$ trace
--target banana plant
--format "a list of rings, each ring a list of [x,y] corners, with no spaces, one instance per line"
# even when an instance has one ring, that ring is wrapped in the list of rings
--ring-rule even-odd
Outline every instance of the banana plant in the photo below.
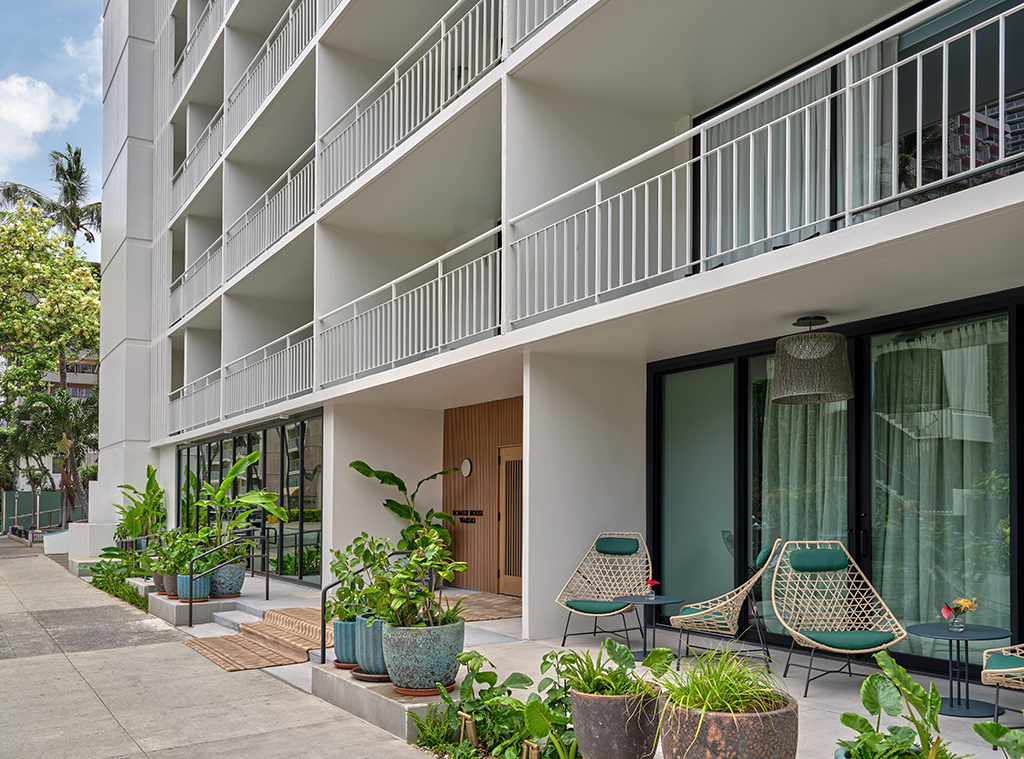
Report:
[[[447,545],[451,545],[451,535],[444,523],[454,524],[454,518],[449,514],[429,509],[425,515],[421,515],[415,505],[416,498],[422,485],[439,477],[444,477],[459,470],[454,468],[439,471],[419,481],[411,493],[403,480],[393,473],[385,470],[375,470],[363,461],[357,460],[350,463],[351,468],[368,478],[377,480],[383,485],[395,487],[403,497],[403,501],[387,498],[382,506],[410,524],[401,531],[402,538],[397,545],[398,550],[408,550],[418,536],[428,529],[436,530],[442,537]]]

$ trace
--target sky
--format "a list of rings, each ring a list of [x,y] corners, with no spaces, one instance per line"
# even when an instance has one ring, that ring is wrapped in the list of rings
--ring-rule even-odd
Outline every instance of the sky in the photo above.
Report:
[[[67,143],[80,148],[92,183],[91,201],[99,200],[101,192],[102,12],[103,0],[0,0],[5,21],[0,26],[0,181],[11,181],[30,186],[52,197],[55,193],[48,156],[52,150],[64,151]],[[99,260],[99,243],[88,245],[80,234],[77,242],[91,260]]]

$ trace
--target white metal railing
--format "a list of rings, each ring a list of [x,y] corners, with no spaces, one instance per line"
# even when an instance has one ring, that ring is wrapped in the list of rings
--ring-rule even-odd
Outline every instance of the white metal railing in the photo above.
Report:
[[[323,386],[352,379],[362,374],[428,355],[470,338],[494,333],[500,322],[500,251],[488,249],[481,255],[472,250],[495,236],[498,230],[490,230],[434,260],[322,317],[320,343]]]
[[[230,416],[266,406],[313,390],[313,322],[225,366],[224,405],[224,415]]]
[[[211,122],[200,136],[184,161],[172,178],[171,192],[172,200],[172,213],[176,213],[216,163],[223,150],[223,106],[215,115]]]
[[[513,230],[506,270],[507,319],[513,322],[621,294],[767,252],[1001,176],[1024,167],[1024,152],[1017,142],[1013,149],[1006,102],[1021,99],[1021,92],[1007,92],[1007,27],[1024,28],[1023,4],[902,59],[887,61],[897,46],[879,44],[956,4],[956,0],[943,1],[639,156],[510,220]],[[983,88],[994,95],[982,103],[977,93]],[[688,151],[695,156],[678,163],[677,154]],[[648,179],[636,183],[637,172],[647,172]],[[958,91],[952,82],[963,79]]]
[[[310,146],[296,162],[237,220],[230,226],[226,235],[224,276],[225,280],[231,278],[305,219],[311,215],[314,209],[314,146]]]
[[[318,28],[315,0],[293,0],[256,56],[227,99],[225,144],[229,144],[241,131],[311,40]]]
[[[576,0],[512,0],[513,7],[510,11],[513,20],[512,43],[513,47],[519,44],[527,37],[566,7],[572,4]]]
[[[168,411],[168,434],[176,434],[219,421],[220,417],[221,397],[220,398],[221,370],[220,368],[181,388],[170,393]]]
[[[319,24],[322,25],[331,14],[342,4],[343,0],[320,0],[320,7]]]
[[[200,62],[216,37],[224,18],[224,11],[227,0],[210,0],[189,38],[182,52],[175,63],[171,84],[171,108],[178,102],[198,68]]]
[[[173,325],[216,291],[223,282],[222,258],[221,253],[223,238],[219,238],[172,283],[170,288],[169,325]]]
[[[320,196],[323,201],[336,193],[420,127],[449,102],[466,89],[500,59],[501,0],[460,0],[402,59],[324,133],[320,140],[322,175]]]

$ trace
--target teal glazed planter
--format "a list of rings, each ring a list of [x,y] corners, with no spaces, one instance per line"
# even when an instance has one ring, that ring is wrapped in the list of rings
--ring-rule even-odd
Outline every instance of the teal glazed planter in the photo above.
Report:
[[[208,575],[202,577],[192,578],[192,586],[189,585],[189,575],[178,574],[177,577],[177,593],[178,597],[181,602],[186,602],[191,599],[194,602],[208,600],[210,593],[210,576]]]
[[[240,596],[245,577],[245,563],[241,563],[228,565],[216,568],[210,575],[210,596],[214,598],[231,598]]]
[[[383,621],[375,620],[371,625],[367,625],[368,616],[359,615],[355,623],[355,634],[356,658],[360,671],[366,674],[388,675],[389,673],[383,652],[382,637]]]
[[[460,666],[456,657],[464,648],[465,622],[461,620],[452,624],[438,627],[400,627],[384,624],[382,637],[384,656],[393,685],[398,688],[413,690],[432,690],[439,683],[446,687],[454,683]]]
[[[356,652],[356,625],[365,623],[354,621],[343,621],[335,619],[333,622],[335,659],[338,663],[354,665],[358,663]]]

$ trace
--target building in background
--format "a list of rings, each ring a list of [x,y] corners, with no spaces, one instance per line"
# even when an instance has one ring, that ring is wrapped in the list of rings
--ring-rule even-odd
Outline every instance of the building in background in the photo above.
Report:
[[[192,474],[212,483],[245,451],[265,452],[244,485],[272,488],[294,511],[289,525],[270,525],[279,573],[319,583],[320,557],[364,530],[394,536],[401,525],[380,507],[382,491],[346,466],[358,458],[414,481],[443,467],[469,465],[424,492],[423,507],[442,505],[457,517],[456,551],[472,565],[463,585],[523,594],[523,636],[554,636],[565,619],[553,598],[598,531],[643,531],[665,591],[695,601],[735,586],[766,540],[829,537],[845,541],[905,624],[931,620],[943,602],[963,593],[982,600],[981,621],[1021,630],[1015,505],[1020,451],[1019,317],[1024,304],[1022,134],[1024,11],[1011,3],[753,2],[680,3],[675,0],[214,0],[210,2],[115,0],[105,10],[103,308],[100,472],[89,525],[75,526],[71,558],[94,556],[110,537],[117,483],[143,481],[146,463],[157,465],[177,523],[192,518],[182,486]],[[773,405],[774,342],[808,314],[823,314],[848,340],[856,396],[818,407]],[[925,664],[933,652],[917,640],[902,645]]]

